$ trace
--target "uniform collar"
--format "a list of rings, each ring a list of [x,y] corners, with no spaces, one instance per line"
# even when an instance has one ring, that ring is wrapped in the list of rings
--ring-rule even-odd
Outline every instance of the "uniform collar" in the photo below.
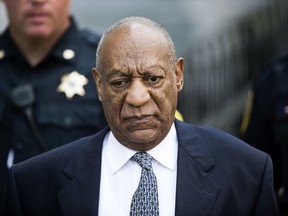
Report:
[[[12,39],[11,35],[10,35],[8,27],[7,27],[4,32],[0,35],[0,52],[3,52],[3,55],[1,59],[0,57],[0,61],[6,59],[17,56],[21,55],[13,40]]]
[[[79,37],[80,37],[78,28],[75,21],[72,16],[71,19],[71,23],[68,29],[67,30],[58,41],[55,46],[50,55],[51,56],[64,61],[71,62],[75,61],[75,56],[77,55],[78,51],[79,44],[75,43]],[[72,51],[74,54],[73,58],[66,58],[64,55],[65,51],[68,51],[66,50]]]

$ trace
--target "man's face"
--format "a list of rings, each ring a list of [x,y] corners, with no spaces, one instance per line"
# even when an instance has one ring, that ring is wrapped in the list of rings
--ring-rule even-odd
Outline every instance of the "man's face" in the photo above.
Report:
[[[113,33],[103,45],[103,57],[102,62],[103,68],[101,74],[95,70],[93,72],[97,87],[100,100],[102,101],[106,117],[112,131],[119,142],[132,149],[140,151],[146,151],[152,148],[161,142],[167,134],[173,122],[177,103],[177,97],[178,93],[182,88],[183,72],[182,74],[183,59],[179,59],[177,62],[168,55],[169,49],[166,40],[161,33],[143,26],[134,24],[131,28],[123,28]]]
[[[24,37],[41,38],[49,37],[54,34],[59,34],[59,32],[63,32],[64,28],[65,30],[69,24],[69,6],[70,0],[4,0],[7,10],[9,21],[10,30],[15,34],[20,35]]]

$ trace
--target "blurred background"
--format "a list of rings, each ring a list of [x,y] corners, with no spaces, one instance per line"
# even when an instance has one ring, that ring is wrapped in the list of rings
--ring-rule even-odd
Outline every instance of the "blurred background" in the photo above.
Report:
[[[273,59],[282,55],[288,51],[288,1],[282,0],[180,0],[71,0],[71,9],[80,27],[89,28],[97,32],[102,33],[116,21],[127,16],[144,16],[152,19],[163,25],[169,32],[174,40],[178,56],[185,57],[185,85],[180,95],[178,108],[186,121],[194,124],[214,126],[237,136],[245,107],[247,95],[252,79],[266,65]],[[4,30],[7,24],[4,7],[0,2],[0,32]]]

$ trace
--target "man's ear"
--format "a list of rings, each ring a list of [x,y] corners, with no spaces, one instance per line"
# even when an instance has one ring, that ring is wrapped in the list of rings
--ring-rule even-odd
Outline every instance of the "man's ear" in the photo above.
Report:
[[[184,75],[183,77],[184,69],[184,59],[181,57],[177,59],[176,64],[176,72],[175,70],[176,76],[176,83],[178,91],[178,92],[182,90],[184,83]]]
[[[98,97],[101,102],[102,100],[102,85],[101,76],[100,72],[95,69],[97,68],[93,68],[92,71],[93,76],[96,86],[98,94]]]

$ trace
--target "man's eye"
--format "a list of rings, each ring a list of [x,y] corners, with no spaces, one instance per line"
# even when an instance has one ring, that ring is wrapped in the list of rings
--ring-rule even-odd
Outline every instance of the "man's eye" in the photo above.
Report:
[[[122,80],[118,80],[120,81],[114,81],[113,84],[114,86],[119,87],[123,86],[126,82]]]
[[[148,81],[151,83],[155,83],[159,82],[160,78],[155,76],[152,76],[148,78]]]

